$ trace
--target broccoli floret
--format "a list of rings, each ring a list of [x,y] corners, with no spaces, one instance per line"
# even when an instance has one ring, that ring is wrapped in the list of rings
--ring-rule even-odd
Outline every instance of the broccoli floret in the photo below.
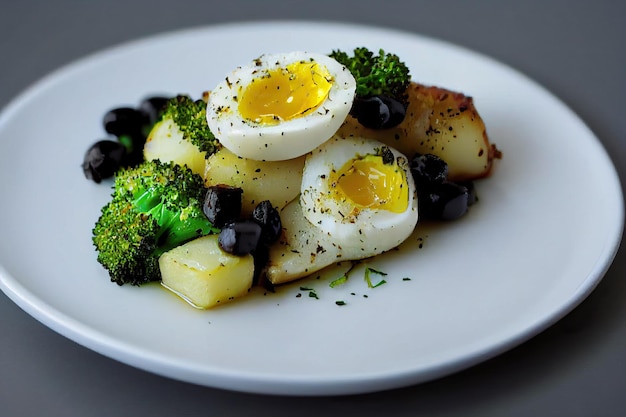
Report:
[[[135,211],[131,203],[122,199],[114,199],[102,208],[101,215],[93,230],[93,242],[98,252],[98,260],[108,271],[112,281],[121,284],[127,283],[138,285],[155,279],[159,276],[158,257],[154,255],[157,247],[157,238],[160,228],[155,219],[147,215]]]
[[[354,53],[351,57],[345,52],[338,50],[334,50],[329,56],[347,67],[356,80],[356,93],[357,97],[368,97],[385,95],[393,98],[406,105],[407,101],[406,91],[410,83],[410,76],[408,67],[396,54],[386,53],[380,48],[378,55],[364,47],[359,47],[354,49]]]
[[[186,167],[171,163],[163,163],[157,160],[145,162],[134,168],[122,169],[116,175],[111,201],[104,206],[93,230],[93,242],[98,252],[98,260],[108,271],[112,281],[120,285],[125,284],[139,285],[144,283],[161,279],[158,259],[161,254],[194,238],[219,231],[207,218],[203,212],[202,205],[206,191],[202,178]]]
[[[170,100],[167,104],[161,119],[166,119],[171,118],[183,134],[184,139],[188,140],[193,144],[202,152],[206,152],[207,158],[214,152],[216,144],[216,140],[213,134],[209,129],[206,118],[206,102],[200,99],[194,100],[185,95],[178,95]]]

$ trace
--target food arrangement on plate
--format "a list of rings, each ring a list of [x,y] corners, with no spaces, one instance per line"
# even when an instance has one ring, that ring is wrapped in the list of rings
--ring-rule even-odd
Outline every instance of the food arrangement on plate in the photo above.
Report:
[[[245,295],[255,285],[273,286],[301,279],[336,263],[366,259],[396,248],[411,235],[420,221],[450,221],[462,216],[476,200],[472,181],[491,175],[493,161],[502,155],[487,137],[486,128],[470,96],[440,87],[422,85],[412,79],[408,68],[397,55],[360,47],[350,54],[336,50],[329,54],[297,52],[261,56],[245,66],[238,67],[198,100],[184,94],[174,97],[149,97],[137,108],[117,108],[104,115],[105,130],[117,139],[99,141],[87,150],[83,166],[86,177],[98,183],[113,176],[113,191],[93,229],[93,240],[99,259],[114,283],[136,285],[157,281],[199,309],[212,308]]]

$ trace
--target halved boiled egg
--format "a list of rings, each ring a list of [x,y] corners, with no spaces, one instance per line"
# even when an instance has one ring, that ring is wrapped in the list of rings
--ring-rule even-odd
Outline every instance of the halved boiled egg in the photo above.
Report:
[[[414,180],[410,173],[408,160],[403,154],[375,140],[357,137],[346,138],[334,137],[307,156],[303,173],[300,199],[306,219],[327,234],[350,245],[356,245],[370,256],[394,247],[410,235],[417,222],[418,214]]]
[[[389,250],[399,245],[412,234],[418,219],[418,209],[415,185],[409,167],[408,159],[398,151],[375,140],[357,137],[342,138],[335,136],[306,156],[300,198],[286,206],[280,214],[284,232],[278,244],[271,246],[266,274],[270,281],[276,284],[306,276],[338,261],[355,260],[367,258]]]
[[[249,65],[237,68],[212,90],[208,98],[207,113],[208,126],[222,145],[240,157],[267,161],[291,159],[306,154],[330,138],[343,123],[351,108],[357,83],[348,69],[327,55],[303,52],[292,52],[283,54],[262,55]]]

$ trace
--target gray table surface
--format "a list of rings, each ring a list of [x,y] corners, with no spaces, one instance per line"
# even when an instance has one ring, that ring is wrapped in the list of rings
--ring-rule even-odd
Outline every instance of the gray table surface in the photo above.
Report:
[[[242,394],[186,384],[138,370],[93,352],[57,334],[27,315],[5,296],[0,294],[0,416],[168,416],[172,415],[271,416],[357,415],[504,416],[626,416],[626,255],[622,249],[601,284],[578,308],[547,331],[509,352],[463,372],[414,387],[367,395],[327,398],[288,398]],[[43,75],[84,55],[127,40],[185,27],[246,20],[288,18],[345,21],[397,28],[444,39],[492,56],[522,71],[555,93],[590,126],[612,157],[623,181],[626,170],[626,121],[623,99],[626,89],[626,2],[605,0],[583,1],[481,1],[354,1],[322,0],[302,2],[257,1],[119,0],[97,2],[62,0],[34,1],[2,0],[0,7],[0,108]]]

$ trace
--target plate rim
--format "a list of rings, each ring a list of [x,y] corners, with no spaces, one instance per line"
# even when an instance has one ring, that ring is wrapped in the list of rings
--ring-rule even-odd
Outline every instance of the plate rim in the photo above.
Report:
[[[372,381],[364,380],[349,389],[345,385],[352,381],[309,381],[301,379],[274,381],[275,386],[287,386],[297,381],[299,388],[294,394],[301,395],[309,392],[314,395],[329,394],[328,389],[337,383],[342,387],[341,393],[360,393],[388,389],[421,382],[449,374],[474,365],[499,354],[529,339],[552,325],[568,314],[594,290],[610,267],[620,247],[624,224],[624,210],[623,195],[619,177],[613,161],[600,140],[579,115],[556,95],[520,71],[483,53],[450,42],[425,35],[386,27],[360,24],[309,20],[278,20],[274,21],[253,21],[203,25],[162,32],[125,41],[93,52],[65,64],[36,81],[11,100],[0,111],[0,129],[35,96],[64,77],[70,77],[73,72],[82,70],[87,65],[96,65],[99,60],[106,60],[109,54],[172,37],[185,37],[197,32],[214,31],[243,27],[247,29],[297,25],[309,28],[321,25],[331,26],[331,30],[375,30],[397,36],[443,45],[454,50],[460,50],[515,73],[553,99],[584,126],[605,158],[611,165],[613,187],[620,191],[616,212],[619,225],[614,234],[605,238],[604,258],[596,260],[593,270],[586,278],[568,304],[558,309],[560,314],[546,318],[535,327],[518,333],[518,337],[504,342],[499,346],[492,347],[488,352],[477,352],[469,357],[458,358],[457,363],[451,363],[426,373],[423,378],[416,378],[410,373],[401,377],[390,375],[374,377]],[[12,277],[0,264],[0,289],[24,311],[56,332],[92,350],[126,364],[171,378],[197,383],[203,382],[170,374],[167,369],[154,369],[157,354],[141,363],[127,359],[130,346],[106,335],[57,310],[20,285],[19,279]],[[241,376],[220,374],[216,377],[232,379],[214,387],[241,390]],[[276,393],[275,388],[264,392],[250,388],[255,379],[253,375],[243,391],[266,393]],[[142,357],[142,351],[130,354],[136,359]],[[279,394],[292,394],[283,390]],[[388,379],[381,385],[381,378]],[[34,298],[41,304],[33,303]],[[106,340],[106,347],[101,346]]]

